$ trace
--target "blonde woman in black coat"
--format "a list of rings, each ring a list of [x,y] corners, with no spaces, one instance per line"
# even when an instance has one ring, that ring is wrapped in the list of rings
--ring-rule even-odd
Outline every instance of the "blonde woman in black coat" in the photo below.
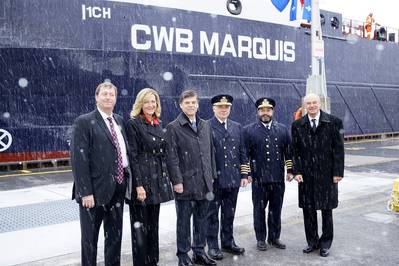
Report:
[[[131,167],[133,174],[133,186],[131,200],[126,200],[129,205],[131,225],[133,261],[133,265],[137,266],[150,265],[158,265],[159,257],[159,240],[158,231],[160,203],[168,201],[173,199],[173,195],[166,166],[166,143],[163,130],[159,120],[161,112],[160,99],[158,94],[154,89],[146,88],[140,91],[137,96],[130,115],[130,119],[127,123],[126,129],[128,142],[131,152],[129,158]]]

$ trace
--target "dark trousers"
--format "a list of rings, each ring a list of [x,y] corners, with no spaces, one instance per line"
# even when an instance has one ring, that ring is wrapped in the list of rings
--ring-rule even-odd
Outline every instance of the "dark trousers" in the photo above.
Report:
[[[268,183],[263,183],[253,182],[252,185],[253,216],[254,222],[254,227],[257,241],[265,241],[267,236],[267,241],[274,241],[279,239],[281,231],[281,213],[285,188],[284,182]],[[267,235],[265,210],[268,205],[268,215],[267,219],[268,231],[268,235]]]
[[[157,265],[159,258],[159,218],[160,204],[141,205],[137,204],[130,204],[129,207],[130,214],[131,232],[132,243],[133,265],[137,266],[152,265]]]
[[[218,249],[219,219],[219,207],[221,210],[220,229],[221,247],[229,247],[234,244],[233,231],[233,225],[239,188],[236,188],[220,188],[214,189],[214,193],[215,197],[213,201],[210,202],[209,207],[207,223],[208,224],[207,235],[207,243],[209,248]]]
[[[321,210],[322,216],[322,235],[319,239],[318,230],[317,211],[313,209],[307,209],[303,208],[304,224],[305,228],[305,232],[308,245],[313,247],[318,246],[321,248],[329,249],[331,246],[333,238],[333,218],[331,209]]]
[[[177,219],[177,227],[176,231],[177,239],[177,257],[185,257],[190,250],[191,238],[191,216],[193,216],[193,240],[192,247],[193,253],[198,254],[203,254],[206,241],[207,220],[207,216],[209,204],[208,200],[175,200]]]
[[[83,207],[79,203],[81,234],[81,250],[82,266],[96,266],[98,236],[101,224],[103,222],[105,240],[104,247],[104,257],[106,266],[116,265],[120,265],[121,248],[123,213],[124,200],[126,187],[126,180],[121,184],[117,184],[112,198],[108,204],[87,209]]]

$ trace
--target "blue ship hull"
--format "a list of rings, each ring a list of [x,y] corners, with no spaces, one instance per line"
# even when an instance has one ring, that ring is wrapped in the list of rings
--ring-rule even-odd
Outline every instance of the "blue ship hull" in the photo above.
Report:
[[[310,35],[308,30],[281,25],[167,8],[160,8],[135,4],[101,1],[55,0],[7,0],[0,3],[0,129],[7,131],[12,137],[12,144],[0,153],[0,162],[30,160],[68,156],[71,124],[76,117],[95,108],[94,91],[97,84],[107,79],[119,88],[116,112],[127,118],[139,89],[149,86],[159,90],[162,100],[162,118],[164,125],[174,119],[179,112],[178,97],[182,89],[195,88],[200,94],[200,115],[207,119],[212,115],[210,97],[222,92],[231,94],[235,97],[232,118],[246,125],[256,119],[255,101],[258,97],[267,96],[276,99],[277,104],[275,116],[278,121],[288,125],[292,123],[294,111],[300,106],[300,99],[305,93],[306,79],[310,72]],[[346,136],[393,132],[399,132],[398,102],[399,96],[399,44],[373,41],[362,39],[348,40],[339,29],[335,31],[327,22],[323,29],[325,44],[325,59],[328,93],[331,100],[331,113],[343,119]],[[325,16],[336,16],[341,19],[339,14],[324,12]],[[161,34],[167,34],[166,40],[158,41]],[[3,142],[9,141],[9,137],[4,137]],[[212,47],[211,39],[217,44]]]

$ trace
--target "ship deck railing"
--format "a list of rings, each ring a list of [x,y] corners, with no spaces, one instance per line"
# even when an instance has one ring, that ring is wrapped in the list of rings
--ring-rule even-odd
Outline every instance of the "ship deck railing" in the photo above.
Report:
[[[399,132],[387,132],[383,133],[376,133],[357,135],[348,135],[344,136],[345,143],[346,142],[357,142],[361,141],[378,140],[383,140],[393,138],[399,138]]]
[[[67,157],[65,158],[50,159],[34,160],[25,161],[5,162],[1,162],[0,165],[0,177],[2,173],[12,172],[15,171],[21,171],[33,169],[44,168],[61,168],[70,166],[70,159],[71,158]]]
[[[372,29],[373,40],[379,40],[396,43],[399,43],[399,30],[398,28],[390,27],[383,25],[382,25],[377,22],[373,24]],[[354,19],[343,18],[342,21],[342,31],[344,35],[353,34],[358,36],[359,37],[363,38],[367,38],[365,29],[366,23],[365,21],[354,20]],[[382,39],[379,35],[378,37],[378,32],[382,27],[386,30],[386,34]]]

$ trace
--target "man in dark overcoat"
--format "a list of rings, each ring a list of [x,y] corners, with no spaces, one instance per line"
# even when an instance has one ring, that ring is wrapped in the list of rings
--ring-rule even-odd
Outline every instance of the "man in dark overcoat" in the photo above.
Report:
[[[320,109],[320,99],[318,95],[314,94],[309,94],[304,97],[304,103],[307,114],[292,124],[292,130],[294,162],[294,171],[295,179],[299,184],[299,207],[303,209],[303,213],[306,238],[308,246],[303,249],[303,253],[309,253],[320,248],[320,256],[327,257],[329,253],[333,238],[333,221],[332,210],[338,206],[338,182],[343,178],[344,170],[344,156],[343,125],[340,119],[332,115],[326,113]],[[316,210],[321,210],[322,218],[322,234],[320,238],[318,234],[317,215]]]
[[[289,132],[286,126],[273,119],[274,108],[276,104],[274,100],[270,98],[262,97],[256,101],[258,121],[245,127],[245,139],[250,161],[251,175],[253,180],[252,185],[252,193],[254,226],[257,242],[257,249],[263,251],[267,250],[266,239],[271,246],[281,249],[287,248],[280,240],[281,224],[281,213],[285,188],[285,166],[287,170],[287,179],[292,179],[291,171],[292,165],[291,140]],[[268,205],[267,228],[266,230],[266,219],[265,210]]]
[[[177,118],[168,125],[166,134],[168,143],[167,163],[171,181],[175,192],[175,201],[177,216],[177,254],[179,261],[179,265],[192,265],[193,262],[202,265],[216,265],[215,261],[208,257],[204,249],[206,242],[207,218],[209,202],[213,197],[213,180],[216,176],[215,159],[213,149],[212,131],[208,122],[200,118],[197,113],[199,104],[196,92],[192,90],[187,90],[181,93],[179,101],[182,112]],[[193,216],[193,241],[192,245],[193,257],[192,261],[188,255],[191,243],[191,216]]]
[[[221,260],[223,256],[218,244],[219,226],[219,209],[221,210],[220,227],[220,237],[222,250],[231,254],[240,255],[244,253],[245,249],[236,245],[233,235],[233,225],[239,188],[244,187],[248,184],[249,161],[247,157],[242,126],[237,122],[233,121],[229,117],[233,100],[232,96],[225,94],[212,97],[211,102],[213,106],[214,117],[209,120],[212,128],[216,162],[217,176],[213,186],[215,198],[210,202],[208,219],[207,243],[209,248],[208,253],[210,257],[217,260]]]

